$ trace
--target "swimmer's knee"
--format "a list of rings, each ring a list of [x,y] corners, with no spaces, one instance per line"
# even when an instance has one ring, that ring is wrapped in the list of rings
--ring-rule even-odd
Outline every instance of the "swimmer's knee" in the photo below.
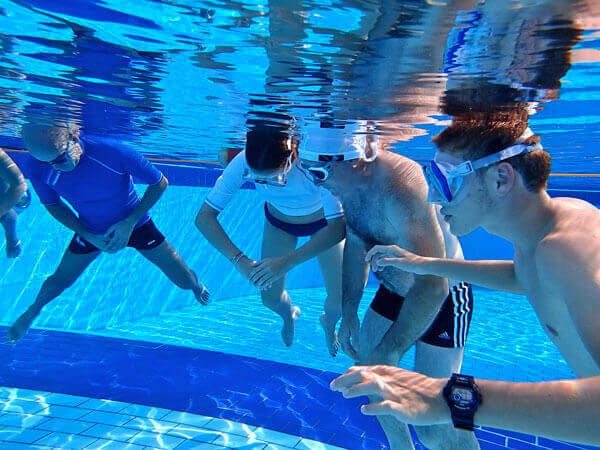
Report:
[[[9,209],[4,215],[0,217],[0,223],[4,226],[9,226],[15,224],[17,220],[17,213],[13,210],[15,209]]]
[[[44,284],[48,288],[54,291],[61,292],[73,285],[77,278],[75,277],[66,277],[55,273],[47,278]]]

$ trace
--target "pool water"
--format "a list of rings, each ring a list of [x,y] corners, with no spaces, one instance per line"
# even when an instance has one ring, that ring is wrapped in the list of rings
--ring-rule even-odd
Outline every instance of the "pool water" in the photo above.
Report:
[[[517,0],[508,7],[502,2],[453,2],[365,0],[230,0],[0,0],[0,144],[19,165],[25,149],[19,136],[22,123],[56,121],[82,127],[84,134],[108,136],[134,145],[166,175],[171,185],[150,213],[155,223],[211,292],[214,302],[202,308],[189,293],[179,290],[131,248],[98,258],[72,288],[46,307],[29,334],[16,347],[0,340],[0,448],[325,448],[384,448],[385,438],[373,419],[360,415],[361,400],[348,401],[328,389],[329,381],[352,365],[345,355],[329,357],[318,321],[325,296],[318,266],[313,260],[291,271],[287,282],[292,299],[302,310],[292,348],[281,343],[279,319],[263,307],[257,291],[199,235],[192,221],[222,169],[218,163],[226,153],[243,149],[247,125],[261,119],[291,123],[298,132],[316,123],[338,125],[359,120],[375,120],[382,145],[421,162],[435,153],[430,139],[449,123],[439,107],[447,90],[490,83],[516,90],[531,112],[530,124],[553,157],[549,194],[568,195],[600,204],[598,152],[600,81],[600,12],[595,1],[575,1],[566,8],[553,1]],[[462,370],[477,377],[513,381],[538,381],[569,378],[575,376],[545,334],[525,297],[476,288],[474,312]],[[0,333],[31,304],[44,279],[54,271],[71,237],[45,210],[34,193],[31,207],[18,218],[23,251],[18,259],[4,259],[5,243],[0,240]],[[220,218],[236,244],[258,260],[264,216],[254,190],[243,188]],[[593,448],[481,427],[476,432],[483,449]],[[478,230],[462,240],[467,258],[505,259],[513,256],[510,244]],[[372,278],[360,306],[363,313],[376,287]],[[400,365],[411,369],[415,350],[408,351]],[[468,100],[490,106],[492,99],[474,96]]]

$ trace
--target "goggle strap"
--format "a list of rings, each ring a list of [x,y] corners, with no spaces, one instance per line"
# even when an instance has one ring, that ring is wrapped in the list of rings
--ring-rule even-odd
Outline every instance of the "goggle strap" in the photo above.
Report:
[[[528,145],[520,143],[512,146],[508,147],[503,150],[477,160],[471,163],[473,171],[513,157],[519,155],[543,149],[540,144]]]

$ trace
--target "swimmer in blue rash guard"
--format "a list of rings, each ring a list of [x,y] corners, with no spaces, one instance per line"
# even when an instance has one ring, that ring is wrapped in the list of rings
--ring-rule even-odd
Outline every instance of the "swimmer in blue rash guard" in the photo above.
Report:
[[[162,270],[169,279],[180,288],[192,291],[199,302],[206,305],[209,299],[209,293],[154,224],[147,212],[158,200],[169,183],[163,174],[138,152],[129,147],[112,140],[94,137],[82,137],[66,128],[35,125],[24,125],[22,132],[23,141],[30,154],[24,165],[24,169],[41,201],[53,217],[75,233],[55,273],[46,279],[34,302],[7,331],[10,341],[17,341],[23,336],[42,308],[75,282],[93,260],[102,252],[115,253],[127,246],[135,248],[143,256]],[[135,191],[132,176],[149,185],[141,199]],[[68,202],[78,214],[73,213],[64,200]]]

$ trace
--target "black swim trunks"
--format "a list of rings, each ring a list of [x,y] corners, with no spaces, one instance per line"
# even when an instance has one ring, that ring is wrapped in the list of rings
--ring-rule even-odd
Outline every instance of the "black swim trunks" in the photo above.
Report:
[[[419,339],[423,342],[435,346],[453,348],[464,346],[468,334],[473,308],[473,293],[471,284],[461,282],[452,287],[438,314],[429,328]],[[405,298],[391,291],[381,284],[370,306],[374,311],[392,321],[396,322]]]
[[[127,246],[140,250],[149,250],[154,248],[161,244],[165,239],[164,235],[158,230],[152,220],[150,218],[146,223],[140,226],[133,231],[128,242]],[[97,247],[76,233],[70,243],[68,248],[72,253],[79,254],[87,254],[100,251]]]

